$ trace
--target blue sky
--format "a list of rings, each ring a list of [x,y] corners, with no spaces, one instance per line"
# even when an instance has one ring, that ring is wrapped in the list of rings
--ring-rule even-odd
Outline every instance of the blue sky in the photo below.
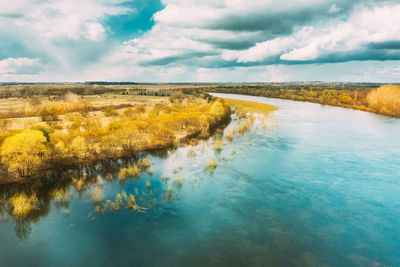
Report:
[[[400,82],[400,3],[396,0],[357,0],[351,1],[295,0],[212,0],[195,1],[183,0],[15,0],[0,3],[0,81],[64,82],[97,81],[176,82],[208,82],[333,81]]]

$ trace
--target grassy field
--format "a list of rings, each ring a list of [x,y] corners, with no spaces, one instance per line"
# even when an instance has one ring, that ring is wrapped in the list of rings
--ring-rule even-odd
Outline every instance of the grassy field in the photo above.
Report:
[[[267,104],[250,101],[237,100],[233,99],[224,99],[224,100],[227,104],[236,108],[239,112],[243,112],[248,113],[246,112],[256,113],[260,113],[265,115],[279,108],[275,107],[277,106],[274,106]]]
[[[69,101],[61,100],[51,100],[47,97],[42,96],[35,98],[35,102],[40,104],[34,104],[32,99],[18,98],[14,97],[5,99],[4,98],[0,99],[0,114],[6,115],[7,119],[11,122],[7,129],[10,130],[18,130],[33,127],[43,127],[48,126],[48,123],[42,119],[39,115],[35,116],[13,117],[11,112],[23,113],[36,107],[54,105],[56,106],[67,105]],[[133,107],[137,105],[145,105],[147,109],[157,104],[166,104],[170,102],[169,97],[147,96],[137,96],[113,94],[105,94],[102,95],[78,96],[79,101],[85,102],[90,106],[99,109],[104,109],[108,107],[116,107],[117,111],[122,113],[127,109],[126,107],[118,108],[122,106],[129,105]],[[108,117],[100,110],[91,111],[86,114],[86,118],[99,119],[104,126],[112,120],[112,117]],[[64,128],[71,124],[66,119],[66,115],[64,114],[58,116],[60,120],[51,122],[53,125],[56,124]]]

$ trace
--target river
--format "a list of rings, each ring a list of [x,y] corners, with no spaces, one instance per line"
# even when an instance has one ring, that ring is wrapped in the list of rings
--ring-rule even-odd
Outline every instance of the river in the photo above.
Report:
[[[17,221],[5,212],[0,212],[0,266],[260,266],[273,265],[296,266],[361,266],[400,265],[400,119],[354,110],[309,103],[240,95],[214,94],[216,96],[268,103],[279,107],[265,129],[259,123],[244,135],[235,137],[232,142],[225,141],[221,152],[214,150],[212,139],[192,147],[182,147],[163,156],[149,156],[152,170],[142,173],[140,179],[131,178],[124,181],[108,179],[102,171],[96,174],[97,166],[90,174],[97,180],[82,191],[70,183],[64,186],[67,200],[48,199],[45,210],[24,220]],[[137,205],[148,208],[145,212],[134,212],[122,207],[118,210],[96,210],[98,196],[103,206],[123,191],[135,195]],[[206,168],[210,159],[215,159],[218,165],[214,173]],[[238,120],[233,120],[226,130],[237,127]],[[221,138],[218,134],[213,139]]]

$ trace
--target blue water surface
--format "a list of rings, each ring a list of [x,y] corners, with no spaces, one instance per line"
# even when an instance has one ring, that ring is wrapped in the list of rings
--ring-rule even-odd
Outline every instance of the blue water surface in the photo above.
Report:
[[[268,265],[297,266],[400,266],[400,119],[354,110],[309,103],[236,95],[214,94],[221,97],[249,100],[272,104],[280,107],[268,121],[265,130],[261,122],[257,124],[247,133],[230,142],[225,139],[222,152],[215,151],[212,138],[193,147],[182,147],[164,157],[150,156],[153,173],[143,173],[140,179],[132,178],[125,181],[108,181],[102,176],[102,181],[80,192],[72,185],[68,185],[69,203],[61,205],[51,200],[46,213],[24,222],[15,220],[4,211],[0,213],[0,266],[264,266]],[[124,191],[135,195],[138,205],[149,208],[148,212],[138,213],[122,208],[116,212],[96,213],[93,192],[100,187],[105,200],[114,200],[117,193]],[[205,167],[212,158],[219,163],[214,173],[210,173]],[[238,125],[238,120],[233,120],[225,131]],[[174,199],[166,199],[168,190],[173,193]],[[166,182],[160,178],[163,174],[170,177]]]

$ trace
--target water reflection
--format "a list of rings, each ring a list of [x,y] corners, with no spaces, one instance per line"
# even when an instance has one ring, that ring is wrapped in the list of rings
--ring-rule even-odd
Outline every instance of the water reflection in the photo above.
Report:
[[[87,200],[92,200],[92,211],[87,215],[88,219],[93,220],[98,216],[116,215],[123,211],[142,213],[159,206],[165,205],[178,199],[184,186],[188,186],[194,191],[198,190],[204,177],[212,177],[218,166],[235,159],[236,149],[230,149],[224,151],[225,146],[248,131],[256,132],[260,125],[264,125],[264,130],[267,123],[273,120],[273,117],[266,117],[256,114],[241,114],[240,118],[234,114],[231,122],[226,129],[215,129],[213,136],[208,140],[190,139],[189,144],[172,151],[156,151],[138,154],[134,157],[100,161],[95,164],[74,166],[60,170],[56,173],[47,174],[41,179],[28,184],[19,184],[1,185],[0,190],[0,220],[15,221],[15,233],[19,240],[26,240],[32,232],[32,224],[49,215],[52,207],[65,218],[73,216],[74,211],[71,207],[71,202],[81,202],[81,205],[85,205]],[[11,200],[16,195],[20,195],[27,199],[34,196],[35,200],[30,202],[26,200],[17,204]],[[23,205],[26,211],[22,216],[14,216],[17,205]],[[118,185],[119,191],[113,186]]]

